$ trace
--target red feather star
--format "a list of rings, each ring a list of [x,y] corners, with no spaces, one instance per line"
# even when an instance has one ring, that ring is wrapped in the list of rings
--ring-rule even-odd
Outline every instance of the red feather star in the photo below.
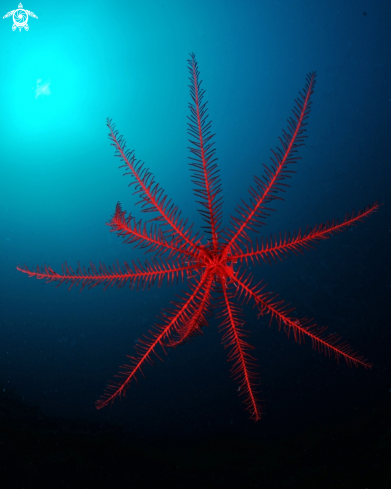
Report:
[[[284,182],[295,172],[290,168],[298,161],[297,148],[304,144],[306,120],[309,115],[316,74],[311,72],[307,77],[305,88],[295,101],[293,116],[288,119],[288,126],[280,140],[281,146],[272,152],[271,165],[265,167],[262,178],[254,177],[254,186],[249,188],[249,198],[238,205],[228,228],[222,230],[222,190],[211,129],[195,54],[191,54],[188,63],[191,99],[188,132],[190,136],[190,166],[197,199],[208,239],[193,232],[193,226],[181,217],[181,213],[156,182],[153,175],[126,145],[111,120],[107,120],[110,141],[132,181],[143,213],[154,213],[154,217],[144,222],[136,220],[131,214],[127,215],[118,202],[114,215],[107,225],[127,242],[154,254],[153,260],[109,267],[101,263],[98,268],[93,264],[87,269],[79,264],[76,272],[64,262],[61,274],[46,265],[31,270],[26,266],[16,268],[31,277],[55,282],[91,288],[101,284],[108,287],[148,288],[157,282],[160,287],[165,279],[169,283],[185,278],[190,286],[169,310],[162,312],[160,320],[138,343],[129,363],[122,367],[118,376],[121,380],[110,384],[95,407],[101,409],[124,395],[131,382],[143,369],[144,365],[159,357],[158,350],[177,346],[201,332],[212,312],[212,301],[221,321],[222,341],[228,352],[232,375],[239,383],[238,389],[253,420],[259,420],[261,416],[255,370],[255,359],[250,353],[253,348],[247,341],[247,334],[240,305],[252,300],[261,317],[267,313],[288,335],[292,333],[295,341],[300,342],[306,337],[310,338],[314,348],[337,359],[344,358],[349,365],[371,367],[370,363],[352,349],[335,334],[325,335],[326,328],[320,328],[309,318],[298,319],[292,315],[293,309],[273,294],[264,291],[265,286],[262,282],[254,285],[247,265],[262,262],[269,263],[299,253],[361,221],[378,209],[379,203],[371,204],[359,212],[346,216],[342,223],[336,220],[308,228],[305,232],[285,233],[253,241],[249,234],[257,233],[270,213],[270,204],[289,186]]]

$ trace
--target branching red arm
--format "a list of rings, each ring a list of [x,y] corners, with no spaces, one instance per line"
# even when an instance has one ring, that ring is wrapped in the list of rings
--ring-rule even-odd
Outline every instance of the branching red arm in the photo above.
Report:
[[[249,352],[254,348],[244,340],[248,334],[243,328],[245,323],[241,318],[243,315],[239,307],[232,302],[230,294],[225,283],[222,283],[223,300],[221,302],[222,311],[218,317],[223,317],[224,319],[220,327],[223,332],[223,343],[225,347],[229,349],[228,360],[233,363],[231,370],[234,379],[239,381],[239,390],[240,394],[245,396],[244,404],[251,414],[251,418],[257,421],[261,418],[261,414],[257,397],[258,393],[256,386],[256,375],[253,369],[256,366],[254,357]]]
[[[140,221],[136,222],[135,218],[130,215],[126,216],[126,212],[122,210],[120,203],[117,203],[115,212],[111,220],[107,224],[111,229],[112,232],[116,232],[120,236],[124,238],[126,243],[134,244],[135,248],[139,247],[148,251],[153,252],[160,255],[166,252],[170,252],[170,256],[192,257],[196,257],[195,253],[190,249],[176,245],[177,241],[173,239],[168,242],[161,228],[156,226],[151,225],[151,229],[147,230],[147,224]]]
[[[178,327],[178,337],[170,340],[166,345],[168,347],[175,347],[185,342],[192,337],[198,334],[202,334],[202,327],[207,325],[207,318],[210,314],[211,290],[213,280],[213,276],[209,276],[206,281],[205,290],[203,293],[202,298],[196,306],[194,314],[189,320]]]
[[[188,62],[189,77],[190,83],[190,93],[193,103],[189,103],[190,113],[188,128],[188,133],[191,138],[190,142],[193,146],[189,148],[192,155],[190,158],[190,167],[192,171],[192,181],[195,185],[194,193],[202,207],[199,211],[203,219],[206,223],[206,230],[211,236],[214,250],[218,249],[218,233],[222,218],[222,206],[221,183],[218,166],[216,163],[214,142],[210,142],[214,136],[211,132],[211,122],[208,118],[207,109],[207,102],[203,102],[203,99],[205,91],[201,88],[200,76],[196,59],[193,52],[191,58]]]
[[[358,353],[353,352],[352,348],[337,335],[333,334],[325,335],[326,327],[318,328],[316,324],[311,320],[306,318],[300,319],[289,317],[289,315],[294,309],[289,307],[282,301],[277,299],[277,295],[268,293],[261,293],[264,286],[256,288],[251,288],[251,279],[237,276],[233,276],[232,280],[241,290],[241,295],[248,300],[252,298],[258,306],[261,315],[269,312],[271,321],[276,318],[280,329],[283,327],[288,336],[293,332],[294,340],[300,344],[306,336],[311,338],[312,342],[313,348],[324,353],[329,357],[333,355],[338,361],[342,356],[348,364],[357,366],[361,365],[368,369],[373,366]]]
[[[173,283],[180,278],[183,280],[184,276],[199,268],[195,265],[186,265],[179,262],[171,264],[167,263],[163,260],[155,260],[152,262],[145,262],[144,264],[133,262],[131,266],[126,263],[121,267],[118,262],[109,267],[101,263],[98,268],[90,261],[90,268],[82,267],[79,262],[76,272],[65,262],[62,266],[62,273],[57,273],[50,267],[46,265],[42,267],[37,266],[36,270],[30,269],[25,265],[22,267],[18,266],[17,269],[31,277],[46,280],[46,282],[58,282],[58,286],[64,283],[69,285],[69,290],[74,286],[78,287],[80,284],[82,291],[85,287],[92,288],[98,285],[104,285],[104,290],[110,287],[123,287],[128,283],[129,287],[139,289],[149,288],[157,281],[159,287],[165,278],[168,283]]]
[[[173,336],[178,334],[178,328],[181,324],[189,322],[196,312],[199,295],[205,293],[204,289],[206,277],[204,276],[190,293],[186,293],[185,298],[177,301],[173,310],[163,313],[164,321],[162,325],[156,325],[153,329],[149,331],[149,335],[140,339],[136,347],[136,355],[127,357],[130,358],[130,365],[126,364],[122,366],[118,375],[122,380],[118,382],[112,382],[107,388],[101,399],[96,402],[96,407],[100,409],[112,403],[117,396],[122,397],[138,373],[141,373],[146,363],[152,364],[155,358],[161,358],[156,351],[159,345],[165,352],[165,347],[170,343]]]
[[[262,178],[255,177],[256,188],[249,187],[250,203],[243,202],[236,209],[238,216],[231,216],[231,225],[227,233],[227,243],[225,247],[226,251],[234,254],[239,253],[238,244],[251,240],[248,235],[249,230],[256,231],[262,226],[271,209],[266,206],[275,199],[283,200],[277,196],[277,192],[283,192],[289,185],[283,182],[295,171],[287,169],[289,165],[295,164],[300,159],[296,155],[298,147],[304,145],[306,120],[309,115],[311,104],[310,98],[314,91],[316,72],[307,75],[307,82],[303,92],[300,92],[293,111],[293,117],[289,117],[287,131],[283,131],[283,135],[280,139],[282,149],[278,148],[273,153],[271,166],[263,165],[265,172]]]
[[[229,261],[236,261],[248,263],[262,260],[270,264],[274,261],[290,256],[291,252],[297,255],[309,249],[322,240],[327,239],[334,235],[347,230],[351,226],[355,225],[363,220],[378,209],[381,206],[377,202],[368,206],[356,214],[347,215],[342,223],[337,220],[318,225],[312,228],[308,228],[303,235],[300,230],[292,235],[285,233],[278,236],[274,236],[263,238],[260,246],[258,242],[254,250],[249,242],[245,244],[246,251],[243,253],[234,254],[229,257]]]
[[[186,249],[191,250],[195,253],[199,252],[198,244],[202,241],[196,236],[191,236],[192,226],[187,227],[187,220],[183,220],[177,206],[173,204],[172,200],[167,197],[156,182],[152,174],[148,169],[144,168],[144,164],[140,160],[136,161],[134,151],[126,150],[126,143],[123,137],[119,134],[111,120],[107,118],[107,126],[110,128],[109,137],[112,142],[111,145],[116,148],[115,156],[120,158],[124,161],[124,165],[129,171],[125,173],[132,175],[133,179],[130,185],[134,185],[135,188],[134,193],[140,197],[138,204],[142,204],[142,212],[150,213],[157,212],[159,216],[151,219],[157,221],[169,227],[169,232],[165,231],[166,236],[178,236],[177,240],[181,240]]]

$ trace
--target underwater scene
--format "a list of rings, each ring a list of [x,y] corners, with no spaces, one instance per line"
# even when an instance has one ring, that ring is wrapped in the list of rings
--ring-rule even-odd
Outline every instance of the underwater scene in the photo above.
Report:
[[[383,1],[215,0],[69,1],[64,4],[30,0],[34,3],[1,2],[0,161],[0,456],[3,488],[129,487],[134,488],[389,488],[391,478],[391,262],[389,256],[391,241],[391,3]]]

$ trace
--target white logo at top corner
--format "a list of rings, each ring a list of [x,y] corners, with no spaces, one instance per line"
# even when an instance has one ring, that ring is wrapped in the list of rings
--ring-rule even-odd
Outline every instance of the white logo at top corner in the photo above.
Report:
[[[29,30],[28,19],[29,15],[37,19],[39,18],[32,12],[24,9],[22,3],[19,3],[18,8],[14,10],[7,13],[3,18],[4,19],[8,17],[13,16],[13,21],[12,30],[15,31],[18,27],[20,32],[23,27],[27,31]]]

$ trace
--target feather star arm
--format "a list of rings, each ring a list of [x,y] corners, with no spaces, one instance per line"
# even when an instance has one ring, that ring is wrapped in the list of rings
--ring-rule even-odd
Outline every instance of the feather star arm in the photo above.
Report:
[[[196,306],[194,313],[190,320],[182,324],[178,329],[178,333],[177,337],[171,339],[165,346],[171,347],[175,347],[185,342],[190,338],[198,334],[202,334],[201,328],[207,324],[207,316],[209,312],[211,299],[211,291],[213,279],[211,275],[207,279],[202,298]]]
[[[146,223],[138,222],[130,214],[126,217],[126,212],[122,210],[120,203],[117,203],[115,213],[107,225],[111,228],[111,232],[116,232],[118,236],[125,238],[125,243],[134,244],[135,248],[139,247],[151,252],[156,252],[156,254],[162,254],[166,252],[172,253],[170,256],[180,255],[183,258],[196,257],[193,251],[180,246],[176,246],[176,241],[172,239],[169,243],[163,233],[160,227],[152,227],[147,231]]]
[[[243,314],[237,305],[233,304],[231,295],[227,289],[226,283],[222,282],[221,285],[223,294],[223,298],[221,301],[222,311],[218,316],[224,318],[221,328],[223,332],[223,340],[224,347],[229,349],[228,361],[233,362],[231,370],[234,380],[239,380],[239,389],[240,395],[245,395],[245,406],[250,411],[252,420],[258,421],[261,415],[257,397],[256,382],[256,376],[253,369],[256,366],[254,357],[248,352],[254,348],[244,340],[248,333],[243,330],[244,322],[241,318]]]
[[[201,239],[196,235],[192,237],[191,234],[192,226],[186,228],[187,224],[187,220],[183,221],[179,210],[164,193],[162,188],[156,183],[152,174],[148,169],[144,168],[144,164],[140,161],[137,162],[133,151],[126,150],[126,143],[123,137],[119,134],[111,120],[107,118],[107,125],[110,131],[109,136],[111,143],[116,149],[116,156],[122,159],[125,167],[129,170],[126,174],[132,175],[134,180],[130,185],[135,185],[135,189],[134,193],[139,195],[142,206],[142,211],[147,213],[156,212],[161,215],[151,220],[161,221],[164,224],[169,226],[171,235],[175,235],[182,240],[186,247],[194,252],[198,252],[201,250],[199,246]]]
[[[307,336],[311,338],[313,348],[325,353],[328,356],[334,355],[337,360],[342,356],[349,365],[361,365],[368,369],[373,366],[360,355],[354,352],[350,346],[345,342],[341,342],[341,338],[334,334],[328,335],[326,339],[324,334],[328,327],[319,328],[310,320],[306,318],[299,320],[288,316],[294,309],[290,307],[280,300],[277,300],[277,296],[269,293],[261,293],[264,286],[255,289],[251,287],[251,278],[240,278],[234,275],[232,278],[233,282],[241,289],[240,294],[248,299],[253,298],[260,311],[260,316],[266,313],[270,313],[270,323],[273,319],[277,320],[280,330],[283,325],[288,337],[292,330],[294,336],[294,340],[299,343]]]
[[[300,230],[292,235],[286,233],[276,236],[267,237],[262,239],[261,245],[257,242],[255,250],[249,243],[245,244],[246,252],[234,254],[229,257],[229,261],[247,263],[262,260],[270,264],[274,261],[280,260],[284,257],[290,256],[290,252],[297,254],[314,247],[314,245],[321,241],[329,238],[334,235],[347,230],[349,226],[355,225],[363,220],[377,210],[381,206],[376,201],[357,213],[347,214],[343,222],[337,220],[329,221],[324,224],[316,225],[312,228],[308,228],[303,235]]]
[[[238,216],[231,216],[231,226],[227,234],[228,241],[225,247],[226,253],[236,254],[239,242],[250,241],[248,234],[249,230],[255,231],[264,224],[264,220],[270,210],[264,205],[276,199],[283,199],[275,194],[283,191],[288,185],[282,182],[291,176],[294,170],[288,170],[288,166],[296,163],[299,158],[295,155],[298,147],[304,144],[306,120],[309,115],[311,104],[310,98],[314,90],[316,73],[310,73],[307,77],[307,82],[303,94],[300,92],[293,111],[293,117],[288,118],[288,130],[283,132],[283,136],[280,140],[283,149],[272,150],[273,155],[271,167],[264,165],[265,174],[262,179],[255,177],[256,188],[249,187],[250,204],[244,202],[236,208]]]
[[[194,103],[189,103],[190,113],[188,127],[188,134],[192,139],[189,140],[193,147],[189,148],[192,154],[190,166],[193,176],[192,180],[195,185],[194,193],[202,207],[199,211],[203,219],[207,224],[206,229],[209,234],[211,234],[213,247],[216,250],[218,246],[218,232],[222,217],[222,209],[221,184],[218,165],[216,163],[214,143],[210,142],[215,134],[211,134],[211,122],[208,118],[207,109],[207,102],[203,103],[203,99],[205,91],[201,88],[202,81],[200,81],[198,66],[194,53],[192,53],[188,68],[190,76],[190,94]]]
[[[173,334],[177,333],[177,330],[181,323],[190,321],[191,316],[195,314],[196,305],[199,294],[203,292],[203,288],[205,284],[206,276],[203,276],[198,283],[190,293],[186,293],[185,298],[180,302],[176,303],[173,310],[163,313],[164,321],[163,325],[156,325],[154,329],[149,331],[149,336],[140,339],[136,347],[136,352],[135,356],[127,356],[131,359],[130,365],[123,365],[117,377],[121,377],[123,380],[119,382],[112,382],[107,388],[101,399],[95,403],[98,410],[112,403],[118,396],[122,397],[138,373],[142,373],[144,366],[148,363],[152,364],[154,358],[161,358],[156,351],[159,345],[164,351]]]
[[[45,264],[43,267],[37,266],[36,270],[28,268],[26,265],[17,267],[18,270],[26,274],[30,277],[46,280],[46,282],[58,282],[58,286],[64,283],[69,285],[69,290],[74,286],[78,287],[80,284],[82,291],[85,287],[92,288],[98,285],[104,285],[104,290],[110,287],[124,287],[128,282],[130,288],[143,289],[151,287],[157,280],[159,288],[165,278],[169,284],[199,268],[196,264],[169,264],[160,259],[160,262],[155,260],[151,262],[137,263],[133,261],[131,266],[126,263],[121,267],[118,262],[109,267],[101,263],[98,269],[91,261],[88,269],[79,263],[76,272],[65,262],[62,266],[62,273],[57,273],[50,267]]]

